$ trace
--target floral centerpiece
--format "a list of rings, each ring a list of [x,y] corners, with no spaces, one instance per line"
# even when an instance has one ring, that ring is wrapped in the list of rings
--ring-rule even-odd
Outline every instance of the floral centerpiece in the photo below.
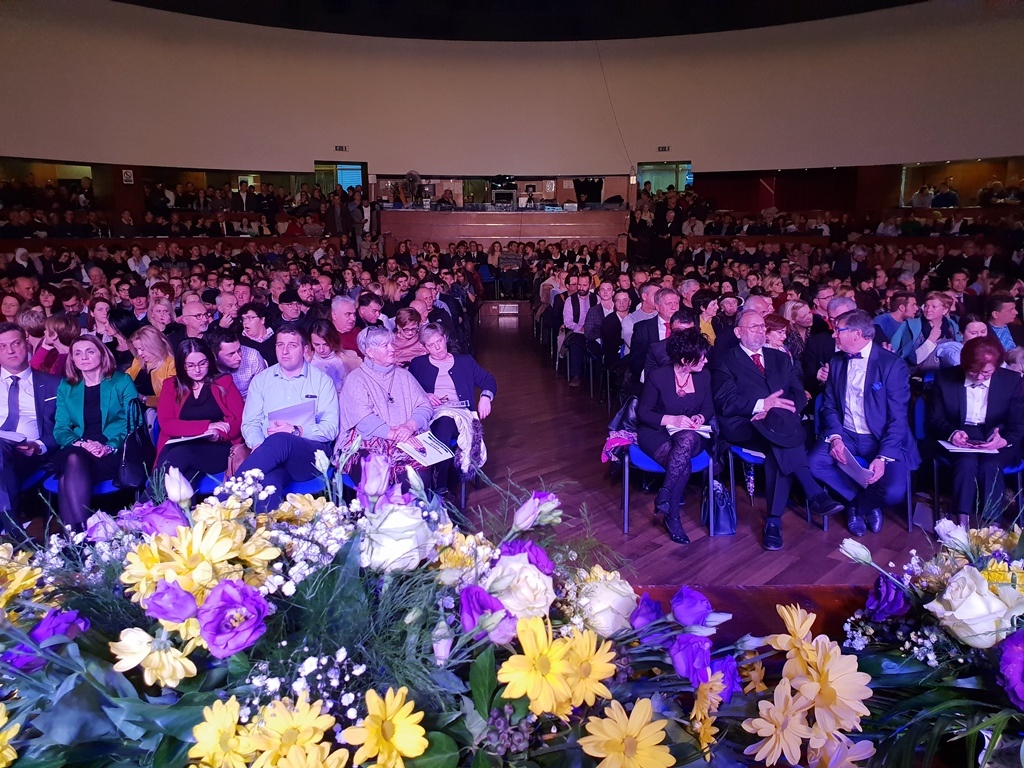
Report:
[[[229,482],[212,497],[192,506],[192,488],[173,471],[165,480],[167,498],[140,503],[113,516],[97,512],[84,532],[53,535],[37,552],[0,546],[0,767],[117,766],[272,768],[559,766],[661,768],[693,761],[848,766],[873,754],[871,744],[852,740],[866,711],[869,679],[832,639],[811,635],[814,616],[793,605],[779,608],[785,633],[715,647],[716,627],[726,620],[699,591],[683,586],[667,606],[637,592],[609,563],[588,562],[581,544],[558,543],[551,529],[563,515],[557,495],[541,492],[508,500],[492,531],[459,530],[442,504],[410,474],[406,487],[388,486],[389,467],[373,457],[364,463],[355,498],[345,502],[337,485],[322,497],[289,495],[278,509],[264,509],[268,493],[256,472]],[[785,664],[764,665],[772,654],[785,654]]]
[[[1021,742],[1019,734],[1024,725],[1024,551],[1018,526],[1008,530],[995,526],[970,530],[944,519],[935,526],[939,547],[934,557],[925,560],[912,550],[910,562],[897,574],[876,565],[868,548],[851,539],[844,540],[841,551],[852,559],[880,571],[864,607],[847,620],[845,646],[858,653],[861,665],[873,678],[872,717],[865,721],[878,742],[879,755],[892,764],[930,763],[940,749],[962,748],[970,765],[1004,765],[1007,746],[1013,751],[1012,764],[1021,765]]]

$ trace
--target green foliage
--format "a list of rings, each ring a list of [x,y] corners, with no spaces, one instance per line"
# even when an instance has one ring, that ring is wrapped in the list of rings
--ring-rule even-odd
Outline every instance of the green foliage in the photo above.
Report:
[[[404,764],[410,768],[457,768],[459,760],[459,750],[454,740],[449,736],[441,732],[429,732],[426,737],[429,743],[427,750],[419,758],[407,758]]]
[[[489,645],[471,664],[469,673],[470,687],[475,708],[482,718],[487,719],[490,709],[491,701],[498,683],[497,679],[493,646]]]

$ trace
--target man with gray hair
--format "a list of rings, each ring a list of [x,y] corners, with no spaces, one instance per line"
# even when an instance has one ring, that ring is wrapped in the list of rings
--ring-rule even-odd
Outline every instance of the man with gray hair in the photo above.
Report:
[[[805,389],[811,394],[812,398],[821,392],[829,374],[829,364],[838,350],[837,344],[832,334],[820,333],[809,336],[802,360]],[[826,316],[829,323],[833,328],[837,317],[857,309],[856,302],[850,297],[834,297],[827,302]]]
[[[695,279],[686,279],[680,284],[679,289],[682,305],[692,309],[692,305],[691,301],[693,296],[701,289],[701,283]]]
[[[656,295],[660,289],[658,285],[649,282],[641,284],[640,291],[640,305],[623,319],[622,324],[622,338],[628,352],[631,345],[633,334],[636,324],[655,317],[659,314],[655,300]]]

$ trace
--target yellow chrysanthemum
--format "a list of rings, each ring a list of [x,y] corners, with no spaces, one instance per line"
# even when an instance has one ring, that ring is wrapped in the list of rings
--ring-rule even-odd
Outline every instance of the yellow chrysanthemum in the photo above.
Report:
[[[1009,584],[1013,583],[1013,577],[1008,563],[991,560],[981,572],[989,584]]]
[[[338,749],[331,753],[329,744],[322,743],[317,745],[308,745],[304,747],[291,746],[277,764],[277,768],[346,768],[350,752],[344,749]]]
[[[856,764],[872,757],[875,753],[875,747],[871,742],[867,741],[854,742],[841,733],[836,733],[830,738],[817,739],[812,738],[807,750],[808,768],[861,768]],[[816,725],[814,731],[819,732]]]
[[[566,680],[571,690],[572,706],[579,706],[583,703],[593,706],[597,697],[611,699],[611,693],[603,681],[614,675],[616,670],[614,663],[615,655],[610,641],[606,641],[598,647],[598,635],[590,629],[581,632],[575,629],[569,643],[569,648],[565,658],[569,665],[566,675]]]
[[[229,564],[230,560],[238,554],[234,539],[234,524],[221,522],[208,523],[197,523],[191,528],[180,526],[175,537],[162,534],[155,537],[154,542],[166,563],[165,578],[169,581],[176,581],[180,587],[194,595],[200,604],[221,579],[234,576],[238,568]]]
[[[304,693],[296,702],[286,699],[275,701],[263,708],[259,718],[251,732],[251,746],[258,754],[251,768],[263,768],[276,765],[286,752],[294,746],[304,747],[319,744],[323,739],[325,732],[334,726],[336,718],[322,713],[322,700],[310,703]]]
[[[690,716],[690,720],[704,720],[717,711],[722,702],[722,694],[725,689],[724,678],[724,673],[718,672],[710,675],[707,681],[697,686],[694,703]]]
[[[383,699],[372,689],[366,692],[367,715],[361,726],[347,727],[341,735],[347,743],[359,747],[353,758],[353,765],[361,765],[368,760],[377,758],[377,768],[404,768],[404,758],[415,758],[423,754],[429,745],[423,727],[419,725],[424,716],[424,712],[414,712],[415,704],[412,700],[406,701],[407,689],[401,686],[397,692],[389,688]]]
[[[752,692],[759,693],[769,690],[764,682],[765,674],[765,669],[762,662],[760,660],[740,666],[740,670],[742,678],[746,683],[743,692],[748,694]]]
[[[238,552],[238,556],[247,566],[244,579],[249,586],[259,587],[265,582],[270,565],[281,556],[282,551],[271,543],[269,530],[257,529],[241,546]]]
[[[868,686],[871,680],[870,675],[859,671],[857,657],[852,655],[843,655],[837,643],[822,635],[814,639],[811,645],[813,652],[807,675],[792,678],[793,688],[813,703],[816,723],[827,733],[843,730],[858,730],[861,717],[868,715],[870,711],[861,703],[873,694]]]
[[[669,768],[677,762],[664,743],[666,720],[651,721],[653,710],[650,699],[638,699],[628,717],[620,702],[614,701],[605,710],[605,717],[591,716],[586,723],[586,729],[589,735],[581,738],[579,743],[584,752],[592,757],[601,758],[598,768]]]
[[[131,600],[137,603],[150,597],[160,582],[165,580],[164,576],[168,566],[155,542],[145,542],[136,546],[134,550],[128,553],[126,557],[126,565],[120,577],[120,581],[128,586],[127,591],[131,593]]]
[[[799,652],[811,639],[811,628],[817,616],[795,605],[785,606],[777,605],[777,611],[785,624],[787,633],[770,635],[767,639],[768,644],[777,650],[786,651],[788,655],[794,652]]]
[[[503,663],[497,674],[498,681],[507,684],[505,697],[511,700],[524,696],[528,696],[530,711],[538,715],[555,710],[558,700],[572,700],[572,693],[566,678],[570,666],[565,657],[569,649],[568,641],[564,639],[553,641],[550,625],[540,617],[521,618],[517,623],[517,635],[524,654],[513,656]]]
[[[197,672],[195,664],[171,644],[166,632],[161,632],[158,638],[153,637],[140,628],[129,628],[122,631],[118,642],[110,643],[111,652],[120,660],[113,666],[116,671],[124,672],[141,665],[144,672],[144,679],[147,685],[157,684],[175,689],[182,679],[195,676]]]
[[[184,646],[182,651],[184,655],[188,656],[197,648],[207,648],[207,642],[201,637],[200,630],[200,625],[198,619],[194,617],[182,623],[177,623],[160,619],[160,626],[169,633],[177,633]]]
[[[205,501],[197,505],[192,511],[192,518],[195,523],[211,524],[215,522],[225,522],[239,520],[248,515],[252,507],[252,499],[242,500],[233,495],[222,501]]]
[[[707,762],[711,762],[712,754],[710,747],[718,741],[714,737],[720,730],[714,725],[716,717],[707,717],[697,721],[692,721],[691,726],[694,735],[698,741],[700,749],[704,752],[704,757]]]
[[[323,512],[327,505],[331,503],[327,499],[315,497],[310,494],[293,494],[287,495],[279,508],[270,513],[270,517],[275,521],[296,525],[303,525],[310,522]]]
[[[10,744],[20,731],[20,725],[15,725],[5,728],[8,721],[8,717],[5,704],[0,704],[0,768],[6,768],[14,763],[18,756],[16,751]]]
[[[194,727],[193,734],[197,742],[189,751],[188,756],[199,761],[199,765],[209,768],[245,768],[254,755],[245,727],[239,725],[240,704],[233,695],[227,702],[217,701],[203,709],[203,721]]]
[[[754,759],[772,767],[783,755],[791,765],[799,765],[802,741],[812,735],[806,721],[806,712],[813,703],[801,696],[793,697],[789,679],[783,678],[776,687],[773,701],[763,700],[758,703],[759,717],[745,720],[742,724],[743,729],[762,738],[762,740],[746,748],[744,754],[754,754]]]
[[[29,565],[29,552],[14,553],[13,544],[0,544],[0,609],[4,608],[16,597],[26,591],[35,589],[42,574],[42,570]]]

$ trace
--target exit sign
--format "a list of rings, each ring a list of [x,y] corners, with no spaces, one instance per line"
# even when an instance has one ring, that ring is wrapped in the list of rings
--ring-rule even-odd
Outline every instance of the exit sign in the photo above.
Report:
[[[346,152],[349,150],[348,149],[347,145],[336,145],[334,149],[338,152]]]
[[[669,152],[671,148],[669,147],[671,146],[659,146],[657,149],[658,152]]]

